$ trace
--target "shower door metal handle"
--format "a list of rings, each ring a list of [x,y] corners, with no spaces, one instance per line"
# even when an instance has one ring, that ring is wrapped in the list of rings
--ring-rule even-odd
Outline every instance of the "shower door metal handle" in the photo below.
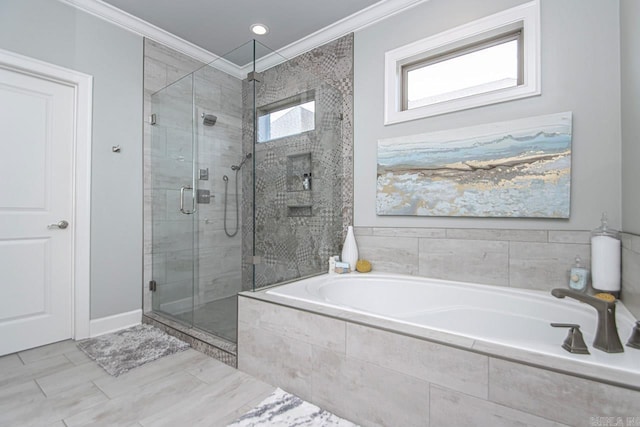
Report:
[[[193,194],[193,187],[189,185],[185,185],[187,186],[182,186],[180,190],[180,212],[187,215],[194,214],[196,210],[195,203],[195,194]],[[185,210],[184,205],[184,196],[185,190],[192,190],[192,210],[190,211]]]

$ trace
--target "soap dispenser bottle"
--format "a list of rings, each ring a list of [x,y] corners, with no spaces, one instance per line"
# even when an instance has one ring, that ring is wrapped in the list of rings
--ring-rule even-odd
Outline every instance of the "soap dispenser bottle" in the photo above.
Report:
[[[574,266],[571,268],[570,273],[569,288],[575,291],[580,292],[585,292],[587,288],[588,270],[581,265],[581,258],[578,256],[576,256]]]

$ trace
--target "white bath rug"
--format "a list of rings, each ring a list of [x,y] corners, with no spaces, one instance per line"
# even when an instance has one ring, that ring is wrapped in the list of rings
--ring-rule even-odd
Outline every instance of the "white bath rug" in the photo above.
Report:
[[[228,426],[229,427],[289,427],[293,426],[300,427],[323,427],[327,426],[338,427],[358,427],[358,426],[299,398],[278,388],[268,397],[253,409]]]
[[[114,376],[118,376],[132,369],[157,359],[190,348],[189,344],[167,334],[159,329],[147,324],[142,324],[124,330],[81,341],[77,345],[85,354],[99,364],[105,371]]]

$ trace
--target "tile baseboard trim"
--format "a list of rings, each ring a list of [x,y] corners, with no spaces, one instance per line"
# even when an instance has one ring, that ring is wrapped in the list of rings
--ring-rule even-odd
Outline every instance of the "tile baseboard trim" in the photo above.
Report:
[[[130,327],[141,324],[142,320],[142,309],[138,309],[132,311],[96,319],[92,319],[90,322],[89,333],[90,337],[94,337],[113,332]]]

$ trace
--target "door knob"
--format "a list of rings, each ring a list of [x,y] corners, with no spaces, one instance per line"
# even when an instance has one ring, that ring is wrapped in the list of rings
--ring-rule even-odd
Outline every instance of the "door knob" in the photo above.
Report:
[[[66,229],[69,225],[68,221],[64,220],[62,220],[57,223],[52,224],[48,225],[49,230],[50,229],[57,228],[62,229]]]

